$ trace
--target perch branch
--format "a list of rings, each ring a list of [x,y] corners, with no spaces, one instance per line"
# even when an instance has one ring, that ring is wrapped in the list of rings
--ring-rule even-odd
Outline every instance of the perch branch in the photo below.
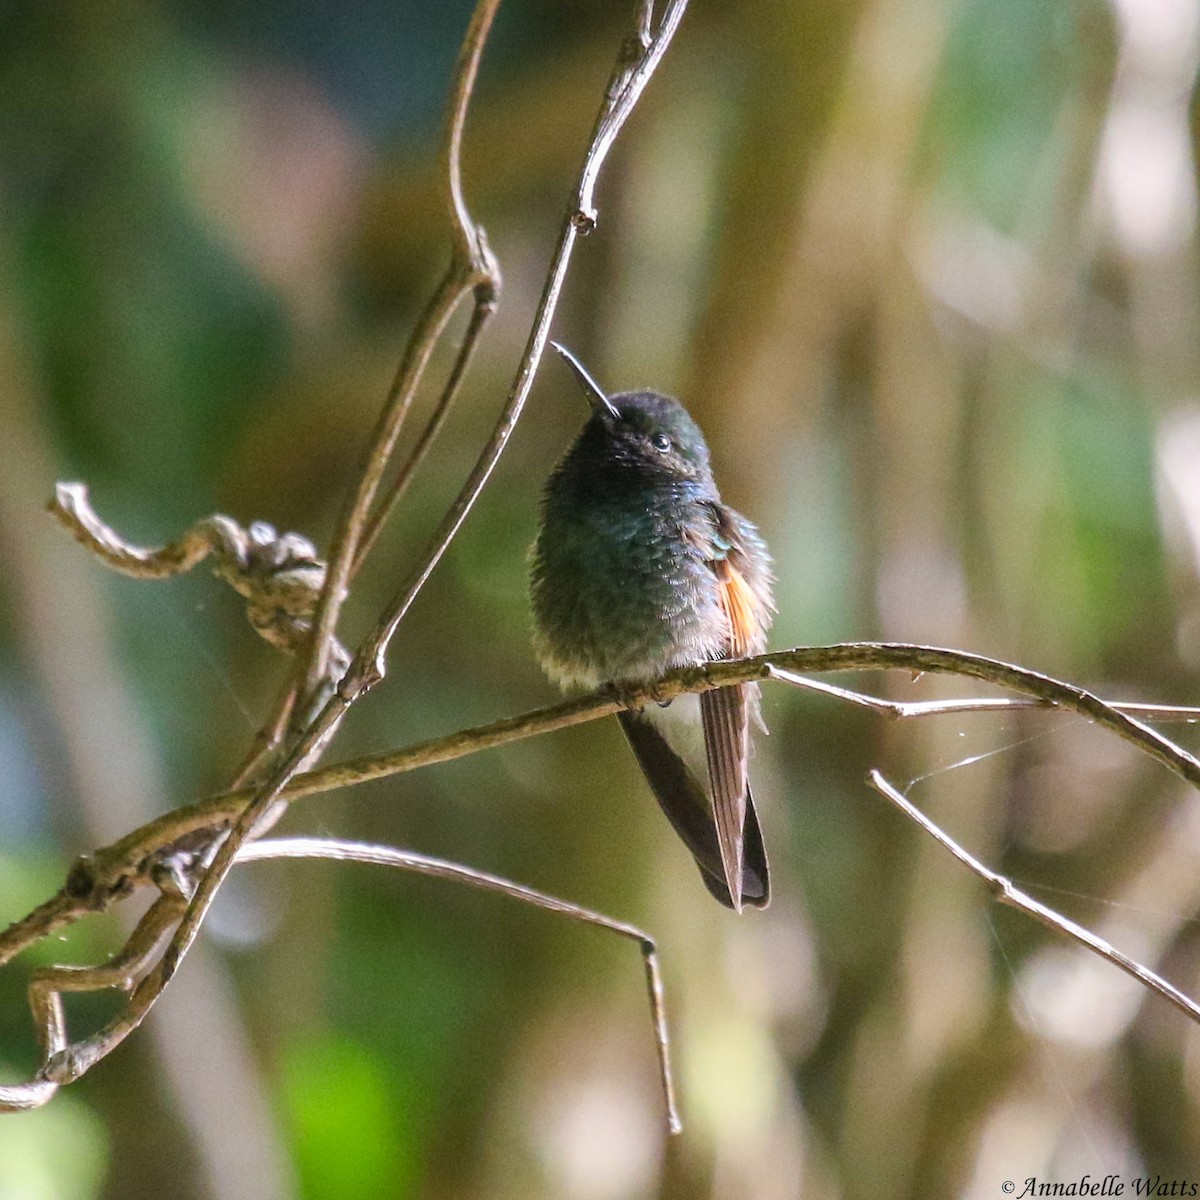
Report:
[[[811,672],[882,669],[962,674],[1026,694],[1035,704],[1078,711],[1152,755],[1186,780],[1200,787],[1200,763],[1180,747],[1085,690],[1003,662],[950,650],[890,643],[855,643],[823,647],[802,648],[673,672],[649,692],[628,698],[635,705],[746,681],[775,679],[795,683],[800,670]],[[166,813],[112,844],[76,861],[61,892],[0,934],[0,966],[22,950],[87,913],[106,909],[136,886],[145,886],[149,868],[166,849],[199,830],[222,830],[238,817],[254,793],[242,788]],[[299,774],[280,793],[289,801],[400,774],[614,714],[624,705],[604,693],[567,701],[424,741],[392,752],[344,761]],[[1195,719],[1196,710],[1157,705],[1131,705],[1130,710],[1151,716]],[[838,689],[833,694],[841,699],[876,699]]]
[[[778,679],[794,683],[796,670],[842,670],[868,667],[953,672],[992,682],[1085,714],[1148,751],[1185,778],[1195,781],[1197,763],[1185,752],[1082,689],[994,660],[936,648],[881,644],[860,644],[797,650],[677,672],[648,695],[630,698],[636,703],[753,679]],[[234,819],[252,793],[243,790],[168,815],[73,866],[64,890],[0,937],[0,961],[88,911],[102,909],[147,881],[161,885],[162,850],[194,831],[218,828]],[[339,764],[295,778],[289,786],[290,798],[400,772],[613,713],[620,705],[607,695],[565,703],[423,743],[389,755]],[[0,1092],[0,1106],[28,1107],[48,1100],[56,1084],[82,1072],[135,1028],[158,993],[145,983],[163,969],[161,963],[135,986],[126,1009],[110,1024],[76,1045],[59,1049],[47,1063],[47,1072],[22,1087]],[[151,909],[161,918],[143,939],[148,947],[131,942],[117,962],[124,973],[114,976],[112,964],[100,968],[94,986],[112,986],[111,979],[128,982],[134,965],[140,967],[181,905],[170,896]],[[1190,1013],[1172,989],[1146,968],[1116,955],[1113,960]],[[31,993],[31,1006],[40,1030],[53,1029],[54,1010]],[[88,986],[87,970],[69,977],[73,987]],[[834,695],[857,702],[864,697],[837,689]],[[1053,910],[1044,910],[1038,918],[1055,924]],[[56,1034],[46,1042],[59,1046],[66,1034]]]
[[[629,698],[634,704],[754,679],[771,679],[808,686],[813,682],[797,675],[798,667],[811,671],[886,668],[963,674],[1021,691],[1036,701],[1083,713],[1147,751],[1193,782],[1197,764],[1190,755],[1083,689],[995,660],[937,648],[891,644],[853,644],[801,649],[676,672],[648,694]],[[142,982],[134,987],[128,1008],[98,1034],[68,1046],[55,994],[65,988],[129,986],[183,906],[178,894],[165,889],[121,955],[101,968],[51,969],[36,976],[31,989],[31,1007],[47,1053],[46,1069],[27,1085],[0,1090],[0,1108],[27,1108],[45,1102],[58,1084],[76,1077],[136,1027],[154,997]],[[84,913],[101,909],[148,880],[163,886],[156,853],[190,833],[232,820],[252,793],[243,790],[167,815],[74,866],[62,891],[0,937],[0,961]],[[604,694],[568,702],[416,745],[395,753],[335,765],[297,777],[288,788],[289,799],[409,770],[617,712],[622,705]],[[1200,1008],[1156,974],[1023,893],[968,855],[874,772],[869,781],[986,880],[1005,900],[1099,953],[1166,998],[1192,1018],[1200,1020]],[[867,703],[891,715],[930,715],[932,708],[874,703],[877,699],[836,687],[834,698]],[[494,879],[451,864],[411,868],[448,878]],[[1195,716],[1195,710],[1140,705],[1154,715]],[[436,862],[399,851],[386,851],[394,863]],[[515,897],[541,895],[514,884],[498,888]],[[648,981],[655,996],[657,967],[647,960]],[[239,857],[265,857],[267,852],[245,846]],[[622,923],[600,917],[592,922],[627,929]],[[656,1027],[662,1040],[661,1011],[656,1010]]]
[[[253,792],[244,789],[167,815],[74,865],[61,892],[0,936],[0,963],[53,929],[87,912],[103,909],[145,883],[154,883],[162,894],[122,953],[105,966],[34,977],[30,1006],[48,1053],[44,1070],[28,1084],[0,1091],[0,1107],[27,1108],[47,1100],[58,1083],[75,1078],[127,1036],[142,1019],[173,969],[165,954],[137,983],[132,982],[182,908],[182,888],[169,886],[174,878],[164,853],[193,831],[218,829],[244,815]],[[775,679],[799,684],[798,672],[880,668],[960,674],[997,684],[1044,703],[1079,712],[1135,744],[1193,784],[1200,778],[1200,762],[1168,740],[1085,690],[1026,669],[963,652],[899,644],[863,643],[801,649],[674,672],[651,692],[628,698],[635,705],[746,681]],[[294,778],[287,786],[287,799],[409,770],[614,713],[622,706],[609,695],[579,699],[416,745],[392,754],[338,764]],[[133,985],[126,1008],[103,1029],[75,1044],[66,1042],[54,981],[73,988]],[[1198,1020],[1200,1009],[1157,975],[1115,951],[1107,957]],[[1026,905],[1009,899],[1043,921],[1076,936],[1072,923],[1031,900]],[[1081,929],[1078,939],[1101,954],[1106,943]],[[834,696],[855,702],[875,699],[836,688]],[[659,986],[655,967],[646,962],[652,995]],[[885,794],[908,812],[908,802],[881,787]],[[448,865],[443,875],[457,878],[467,870]],[[510,895],[521,896],[530,890],[511,885]]]

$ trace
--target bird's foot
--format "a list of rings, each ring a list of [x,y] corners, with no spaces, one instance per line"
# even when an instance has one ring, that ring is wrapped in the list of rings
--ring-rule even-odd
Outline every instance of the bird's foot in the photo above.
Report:
[[[603,685],[601,690],[609,694],[613,701],[630,711],[641,711],[644,702],[637,687],[626,684],[611,682]]]
[[[640,711],[650,702],[664,707],[670,703],[672,698],[661,693],[656,683],[621,683],[614,682],[604,685],[604,690],[608,692],[616,702],[631,711]]]

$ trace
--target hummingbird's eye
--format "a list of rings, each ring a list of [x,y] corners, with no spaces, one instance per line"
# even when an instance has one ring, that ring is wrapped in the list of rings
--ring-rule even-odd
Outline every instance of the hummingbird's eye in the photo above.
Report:
[[[667,434],[661,432],[654,435],[651,439],[651,443],[656,450],[663,453],[669,452],[672,445],[671,440]]]

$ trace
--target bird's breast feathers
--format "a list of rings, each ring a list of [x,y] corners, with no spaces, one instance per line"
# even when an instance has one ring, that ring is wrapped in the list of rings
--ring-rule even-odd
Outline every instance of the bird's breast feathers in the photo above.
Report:
[[[649,683],[675,667],[760,651],[771,612],[764,551],[756,556],[760,543],[750,523],[716,502],[617,504],[612,496],[609,504],[596,504],[586,511],[547,511],[545,528],[534,550],[533,592],[537,653],[545,669],[563,686],[593,687],[603,682]]]

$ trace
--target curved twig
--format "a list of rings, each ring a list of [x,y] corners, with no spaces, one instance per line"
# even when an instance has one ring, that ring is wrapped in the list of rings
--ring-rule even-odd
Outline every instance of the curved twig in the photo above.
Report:
[[[159,580],[188,572],[211,554],[220,560],[245,560],[247,549],[247,538],[243,530],[228,517],[214,516],[198,521],[178,538],[160,547],[152,548],[136,546],[117,535],[93,510],[85,484],[64,482],[56,485],[55,496],[46,506],[47,511],[82,545],[112,568],[133,578]]]
[[[152,549],[128,542],[98,516],[91,504],[85,484],[60,482],[46,510],[90,552],[118,572],[141,580],[160,580],[186,573],[211,556],[214,572],[245,599],[248,620],[264,639],[290,654],[308,643],[314,609],[325,579],[325,567],[310,539],[295,533],[278,533],[273,526],[258,520],[245,529],[228,516],[216,514],[196,522],[176,540]],[[342,646],[334,641],[329,660],[341,672],[349,661]]]
[[[500,0],[479,0],[467,29],[455,69],[442,148],[442,183],[451,225],[451,260],[445,275],[414,329],[367,447],[356,485],[343,506],[330,555],[329,571],[314,617],[312,641],[301,694],[312,697],[327,673],[329,651],[369,517],[371,507],[428,362],[451,317],[469,293],[475,292],[477,308],[494,308],[500,284],[499,266],[490,250],[484,230],[472,219],[461,189],[461,141],[481,57]]]
[[[961,863],[986,882],[996,901],[1025,913],[1049,928],[1064,935],[1122,970],[1148,989],[1161,996],[1195,1022],[1200,1023],[1200,1005],[1158,974],[1129,957],[1105,940],[1028,895],[1006,877],[994,871],[971,854],[914,805],[875,769],[868,774],[869,784],[948,851]]]
[[[670,1057],[669,1034],[665,1013],[661,975],[654,938],[638,927],[506,879],[456,863],[388,846],[299,837],[262,840],[243,847],[237,858],[238,863],[279,858],[322,858],[389,866],[502,894],[508,897],[585,924],[592,925],[637,942],[643,956],[662,1089],[670,1133],[679,1133],[683,1129],[677,1109]]]

